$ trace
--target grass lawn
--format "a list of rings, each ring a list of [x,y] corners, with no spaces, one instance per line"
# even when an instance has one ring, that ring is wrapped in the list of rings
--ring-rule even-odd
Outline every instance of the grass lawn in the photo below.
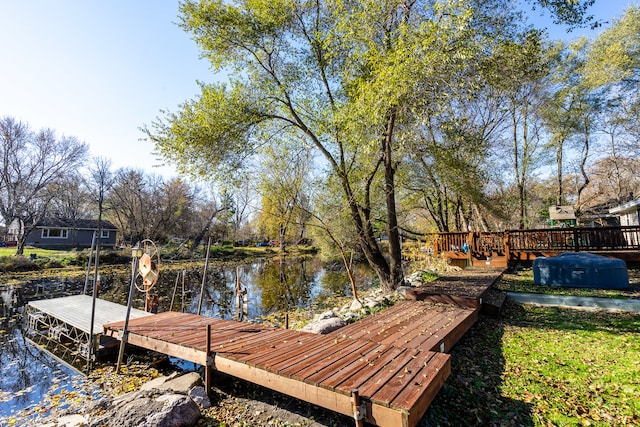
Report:
[[[29,247],[24,248],[23,256],[19,257],[15,257],[16,247],[2,247],[0,250],[0,271],[5,272],[26,272],[34,270],[40,270],[48,268],[56,268],[69,266],[78,263],[77,252],[69,250],[54,250]],[[35,258],[30,257],[35,256]]]
[[[67,250],[53,250],[37,248],[29,246],[24,248],[24,252],[23,256],[28,257],[32,254],[36,254],[37,258],[47,258],[62,259],[66,257],[75,256],[75,252]],[[15,256],[16,252],[16,247],[0,247],[0,257],[11,257]]]
[[[421,422],[422,426],[640,426],[640,320],[640,314],[636,313],[518,305],[507,301],[502,318],[481,317],[478,323],[469,331],[452,351],[452,373]],[[498,289],[511,286],[502,279],[497,284]]]

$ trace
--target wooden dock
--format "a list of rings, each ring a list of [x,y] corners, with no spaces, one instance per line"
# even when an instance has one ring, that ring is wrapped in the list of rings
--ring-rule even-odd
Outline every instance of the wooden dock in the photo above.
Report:
[[[206,384],[210,387],[213,371],[221,372],[271,389],[342,414],[354,417],[358,426],[363,422],[385,427],[415,427],[450,374],[450,355],[446,354],[476,321],[483,297],[501,272],[495,271],[445,277],[410,292],[415,300],[405,301],[327,335],[321,335],[206,317],[187,313],[169,312],[154,314],[132,309],[126,338],[129,344],[200,364],[206,368]],[[75,343],[78,348],[74,353],[86,356],[91,337],[89,331],[92,302],[91,296],[79,295],[68,297],[30,302],[27,307],[29,326],[36,335],[50,339]],[[122,336],[126,307],[98,299],[96,305],[93,337],[114,341]]]
[[[502,271],[494,269],[449,275],[414,290],[415,301],[404,301],[373,315],[326,335],[320,335],[173,312],[162,313],[151,317],[132,320],[129,324],[128,343],[206,366],[206,372],[218,371],[277,391],[299,399],[379,426],[398,427],[413,427],[418,423],[450,373],[450,356],[446,354],[477,320],[483,298]],[[105,324],[105,334],[118,337],[123,327],[123,322]]]
[[[407,298],[412,300],[429,301],[437,303],[452,304],[472,308],[478,308],[483,304],[492,285],[500,276],[504,270],[502,267],[490,267],[488,268],[469,268],[456,272],[451,272],[444,276],[440,277],[436,280],[425,284],[419,287],[411,288],[407,293]]]
[[[93,302],[92,297],[88,295],[75,295],[64,297],[32,301],[27,304],[26,309],[29,333],[34,336],[35,343],[40,343],[45,339],[55,341],[59,343],[70,342],[74,343],[71,348],[64,346],[65,351],[87,358],[89,346],[92,334],[96,346],[95,350],[99,350],[99,346],[105,344],[101,339],[104,324],[125,320],[127,306],[96,298],[94,323],[91,335],[91,317]],[[150,316],[153,314],[137,309],[131,309],[130,318],[138,318]]]
[[[328,335],[336,337],[370,341],[386,345],[390,345],[401,348],[409,348],[440,352],[448,352],[476,321],[480,310],[451,304],[445,304],[426,301],[405,301],[396,304],[380,313],[375,314],[332,332]]]
[[[203,365],[213,369],[251,382],[345,415],[360,417],[365,421],[378,426],[415,426],[424,413],[450,373],[450,355],[435,352],[418,345],[414,348],[397,346],[360,339],[315,334],[223,320],[183,313],[167,312],[150,317],[132,320],[129,324],[128,343]],[[422,307],[414,312],[413,319],[417,322],[427,322],[434,314],[430,303],[407,303]],[[119,323],[105,325],[105,333],[117,336],[123,325]],[[474,314],[474,310],[460,309],[470,316]],[[362,402],[360,408],[353,405],[356,400]],[[211,330],[207,338],[207,324]],[[208,338],[210,351],[206,351]]]

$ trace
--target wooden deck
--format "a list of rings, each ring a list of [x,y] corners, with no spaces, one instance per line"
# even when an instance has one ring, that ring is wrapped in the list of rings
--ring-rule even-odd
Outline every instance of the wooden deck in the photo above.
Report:
[[[349,416],[354,416],[352,391],[356,390],[364,406],[361,411],[364,421],[381,426],[415,426],[424,413],[450,373],[450,355],[431,351],[435,348],[449,348],[471,325],[477,317],[477,310],[422,302],[405,302],[385,311],[389,317],[386,321],[379,315],[369,322],[371,332],[378,323],[385,332],[377,335],[386,339],[377,341],[364,336],[353,337],[342,334],[320,335],[210,318],[189,314],[169,312],[130,321],[128,343],[204,365],[208,363],[217,371],[225,373]],[[117,336],[123,325],[119,323],[105,325],[105,333]],[[210,340],[211,358],[207,358],[206,324],[211,326]],[[389,326],[413,323],[416,328]]]
[[[434,281],[425,284],[419,287],[413,288],[407,292],[407,298],[412,300],[429,301],[437,303],[454,304],[475,309],[481,306],[489,291],[494,282],[498,279],[504,270],[503,268],[490,267],[488,268],[469,268],[456,272],[450,272]]]
[[[441,352],[448,352],[477,320],[479,310],[450,304],[435,303],[428,301],[407,301],[398,303],[392,307],[328,334],[334,337],[365,340],[401,348],[410,348]]]
[[[415,291],[431,296],[412,301],[405,301],[327,335],[321,335],[205,317],[187,313],[169,312],[130,320],[127,343],[206,366],[208,371],[218,371],[277,391],[336,412],[357,418],[378,426],[399,427],[415,427],[450,374],[450,356],[446,354],[477,320],[482,298],[500,274],[500,270],[480,271],[474,273],[443,278]],[[119,338],[124,321],[104,325],[104,334]]]
[[[429,234],[426,244],[434,256],[443,255],[459,266],[514,266],[521,262],[531,262],[538,256],[554,256],[564,252],[586,252],[619,258],[629,262],[640,262],[640,226],[595,227],[578,227],[514,230],[498,232],[447,232]],[[462,250],[465,245],[468,250]]]

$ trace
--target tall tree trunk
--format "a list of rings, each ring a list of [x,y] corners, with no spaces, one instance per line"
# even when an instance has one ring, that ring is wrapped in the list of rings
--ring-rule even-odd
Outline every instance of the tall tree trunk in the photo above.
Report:
[[[279,226],[279,239],[280,237],[279,245],[281,253],[283,254],[286,252],[286,248],[285,239],[287,227],[284,224],[280,223]]]
[[[560,206],[564,204],[563,185],[563,142],[559,140],[556,151],[557,172],[557,176],[556,178],[557,182],[556,205]]]
[[[526,218],[527,214],[526,207],[526,195],[525,186],[522,184],[518,184],[519,206],[519,229],[525,229],[527,224],[526,223]]]
[[[352,219],[353,219],[358,241],[363,254],[379,279],[381,288],[388,290],[393,290],[390,266],[380,249],[375,239],[369,216],[369,212],[364,208],[360,207],[353,196],[348,180],[342,174],[342,185],[347,197],[347,202],[349,206]]]
[[[24,253],[24,249],[26,244],[26,240],[27,234],[25,233],[21,233],[23,234],[19,235],[16,241],[16,251],[15,255],[23,255]]]
[[[588,121],[585,125],[583,144],[584,144],[580,164],[580,168],[581,174],[583,178],[583,182],[580,186],[577,191],[577,197],[576,206],[578,206],[578,212],[580,211],[581,205],[581,196],[583,192],[587,187],[590,182],[590,179],[586,169],[586,163],[588,158],[589,152],[589,140],[590,134]]]
[[[387,229],[389,240],[390,262],[390,270],[391,280],[390,287],[393,291],[402,284],[404,280],[402,268],[401,244],[397,216],[395,194],[395,184],[394,182],[395,168],[392,157],[392,141],[396,115],[394,111],[389,117],[383,141],[384,147],[385,194],[387,209]]]

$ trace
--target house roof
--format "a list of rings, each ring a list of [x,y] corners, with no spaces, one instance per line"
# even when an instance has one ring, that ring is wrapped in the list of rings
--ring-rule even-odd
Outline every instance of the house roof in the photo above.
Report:
[[[65,218],[46,218],[38,223],[37,228],[63,228],[93,230],[97,230],[99,227],[99,221],[92,219],[74,219],[76,220]],[[117,230],[117,227],[108,221],[102,219],[101,224],[101,228],[105,230]]]
[[[640,199],[635,199],[618,206],[614,207],[609,210],[610,213],[615,214],[621,214],[637,209],[638,206],[640,206]]]
[[[552,220],[572,220],[576,218],[573,206],[549,206],[549,218]]]

